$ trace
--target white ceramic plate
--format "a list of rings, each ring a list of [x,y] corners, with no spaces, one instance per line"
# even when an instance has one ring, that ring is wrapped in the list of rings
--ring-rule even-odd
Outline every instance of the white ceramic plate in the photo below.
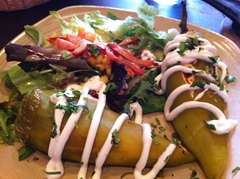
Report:
[[[0,145],[0,169],[1,177],[8,179],[18,178],[19,179],[46,178],[44,171],[49,158],[47,155],[37,152],[20,163],[18,160],[18,155],[17,151],[19,144],[14,146]],[[217,47],[221,59],[228,65],[230,74],[240,79],[240,50],[232,41],[214,32],[189,24],[188,26],[189,30],[195,30],[199,32],[215,46]],[[239,153],[240,145],[239,139],[240,133],[240,128],[239,125],[229,134],[228,147],[228,161],[222,178],[240,178],[240,173],[233,175],[231,173],[234,168],[240,165],[240,151]],[[81,18],[87,13],[92,13],[98,9],[102,14],[106,15],[108,10],[123,19],[129,16],[137,17],[136,13],[126,10],[92,6],[72,6],[60,10],[59,12],[64,19],[69,20],[72,15],[74,14]],[[240,103],[240,83],[235,83],[227,86],[230,92],[229,93],[230,98],[226,112],[227,118],[239,119]],[[165,179],[172,178],[190,178],[191,171],[189,167],[196,169],[198,173],[197,176],[201,179],[205,179],[204,175],[197,163],[190,163],[177,167],[165,169]],[[45,37],[52,35],[53,31],[60,35],[61,33],[61,28],[58,20],[49,16],[35,24],[37,26],[41,29]],[[127,172],[132,172],[133,168],[105,167],[102,173],[102,178],[106,179],[120,178],[121,175]],[[179,21],[159,16],[155,21],[155,26],[156,30],[166,30],[170,28],[178,28]],[[79,169],[79,163],[64,162],[65,170],[65,174],[62,178],[77,178],[77,174]],[[29,44],[34,44],[32,40],[23,32],[10,42],[24,45]],[[0,71],[7,69],[11,64],[6,62],[6,56],[3,49],[0,53]],[[0,81],[0,101],[7,100],[8,94],[9,92]],[[163,119],[163,115],[159,113],[155,113],[147,116],[154,118],[157,116]],[[90,178],[92,171],[93,173],[94,166],[89,166],[88,178]],[[133,175],[128,175],[123,179],[132,179]],[[34,157],[40,158],[36,161],[32,161]],[[168,123],[166,126],[171,127]]]

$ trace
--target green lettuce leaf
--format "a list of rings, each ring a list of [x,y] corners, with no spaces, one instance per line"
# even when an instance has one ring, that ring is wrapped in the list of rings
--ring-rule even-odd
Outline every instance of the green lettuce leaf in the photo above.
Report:
[[[158,90],[159,87],[155,85],[155,81],[154,79],[157,75],[158,74],[160,69],[152,69],[150,70],[149,70],[143,75],[139,81],[131,91],[129,95],[128,101],[124,104],[124,111],[128,111],[130,108],[130,104],[134,102],[138,101],[140,105],[141,105],[143,110],[143,114],[146,114],[154,112],[161,112],[164,110],[165,100],[166,102],[166,97],[162,95],[157,95],[153,92],[157,90]]]
[[[24,27],[26,33],[31,37],[32,37],[34,41],[37,45],[38,46],[43,46],[43,41],[44,43],[43,39],[43,35],[41,31],[38,27],[34,26],[26,25]]]
[[[78,31],[79,27],[81,27],[85,29],[86,31],[90,32],[94,32],[94,30],[88,23],[81,20],[75,15],[72,16],[69,22],[65,21],[60,15],[58,12],[54,11],[50,11],[50,15],[51,15],[56,18],[60,20],[62,31],[62,35],[65,36],[68,34],[74,35],[76,36],[78,35]]]
[[[18,65],[16,64],[11,66],[10,67],[8,70],[8,74],[9,78],[14,86],[16,86],[22,95],[26,94],[27,93],[32,89],[36,87],[43,87],[48,85],[48,80],[42,76],[39,72],[40,71],[35,71],[27,73]]]
[[[157,10],[154,6],[151,6],[146,3],[146,2],[141,6],[137,9],[137,11],[138,17],[143,19],[147,22],[149,27],[153,30],[154,28],[155,16],[159,14],[158,8]]]
[[[14,122],[16,117],[16,113],[13,110],[9,109],[0,109],[0,144],[3,143],[5,143],[9,145],[13,145],[15,141],[16,142],[20,140],[19,139],[15,131],[15,126]]]

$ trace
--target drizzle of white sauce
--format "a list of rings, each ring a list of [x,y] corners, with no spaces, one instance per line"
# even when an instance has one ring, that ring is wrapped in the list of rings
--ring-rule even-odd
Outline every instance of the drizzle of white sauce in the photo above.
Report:
[[[57,126],[57,134],[58,135],[53,138],[51,138],[48,153],[49,157],[51,158],[46,167],[46,171],[49,172],[60,172],[60,174],[47,174],[47,178],[50,179],[60,178],[64,173],[64,168],[61,160],[61,156],[66,143],[73,130],[75,126],[75,122],[78,122],[83,110],[83,108],[82,107],[78,113],[72,113],[67,122],[64,128],[60,134],[60,128],[63,116],[64,116],[64,110],[55,109],[55,113],[54,115]],[[63,96],[57,97],[55,93],[50,99],[53,103],[58,104],[66,105],[66,100]],[[85,105],[88,92],[88,88],[83,88],[83,93],[77,103],[79,105]]]
[[[153,166],[153,167],[146,175],[142,175],[142,171],[146,165],[150,151],[151,145],[152,144],[151,127],[148,123],[143,123],[142,125],[142,109],[141,105],[137,102],[135,102],[130,105],[131,114],[132,116],[135,111],[135,123],[137,123],[141,125],[143,129],[142,139],[143,143],[143,147],[140,158],[139,159],[136,165],[134,172],[134,178],[137,179],[151,179],[155,178],[158,172],[165,166],[166,162],[166,158],[171,155],[174,151],[176,147],[176,145],[171,143],[162,154],[158,159],[157,163]]]
[[[139,160],[136,165],[134,172],[134,178],[137,179],[151,179],[155,178],[158,172],[165,166],[166,162],[166,158],[171,155],[174,151],[176,147],[176,145],[172,143],[168,146],[164,152],[160,155],[156,164],[155,163],[153,167],[147,174],[143,175],[142,176],[142,171],[146,165],[147,161],[150,151],[152,141],[151,132],[151,128],[149,124],[145,123],[143,125],[142,123],[143,131],[143,138],[142,136],[143,143],[143,147],[141,155]]]
[[[100,179],[101,177],[101,175],[102,167],[112,147],[111,141],[112,139],[112,132],[115,130],[119,131],[122,125],[125,121],[129,119],[129,116],[126,114],[124,113],[120,115],[112,127],[105,142],[100,151],[98,154],[95,164],[95,168],[94,170],[95,172],[92,178],[95,179]]]
[[[82,164],[78,173],[78,178],[80,178],[85,179],[86,177],[87,170],[89,158],[91,153],[93,144],[95,139],[98,128],[99,125],[101,120],[102,114],[106,104],[106,96],[104,93],[106,86],[106,85],[104,82],[100,81],[100,77],[98,76],[94,76],[88,80],[87,83],[84,84],[84,87],[86,87],[99,91],[99,95],[98,93],[99,98],[97,106],[93,115],[92,121],[90,127],[82,155],[81,162],[84,164]]]
[[[135,111],[135,123],[140,124],[142,124],[142,119],[143,121],[142,116],[142,109],[141,105],[137,102],[133,102],[135,103],[131,103],[130,106],[130,112],[131,110],[130,116],[132,116]]]

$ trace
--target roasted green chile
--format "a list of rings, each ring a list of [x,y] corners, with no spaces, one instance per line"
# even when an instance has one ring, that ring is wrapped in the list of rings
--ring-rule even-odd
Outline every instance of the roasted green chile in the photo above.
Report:
[[[37,149],[46,153],[48,150],[50,140],[50,136],[53,128],[53,123],[50,117],[54,115],[54,104],[50,102],[49,98],[55,91],[50,90],[48,91],[39,89],[35,89],[26,95],[22,102],[17,119],[16,125],[18,133],[23,142]],[[130,121],[125,121],[118,133],[119,138],[121,140],[117,147],[113,146],[104,165],[125,166],[134,167],[140,157],[142,149],[142,126]],[[80,161],[82,153],[91,121],[91,115],[96,107],[97,102],[93,99],[89,99],[87,103],[88,110],[84,109],[81,117],[76,127],[73,131],[65,146],[62,157],[69,160]],[[107,108],[105,108],[96,137],[90,158],[89,163],[95,164],[94,163],[100,149],[105,141],[112,126],[119,115]],[[170,143],[171,142],[159,136],[156,136],[152,145],[147,166],[150,167],[154,165],[158,158],[165,150]],[[187,151],[183,153],[183,148],[177,147],[167,164],[167,166],[174,166],[194,161],[196,160],[195,156]],[[68,118],[67,114],[63,121],[61,128],[63,128]]]
[[[173,125],[176,131],[179,135],[184,143],[191,152],[196,156],[200,163],[203,169],[207,179],[220,179],[225,167],[227,158],[227,135],[217,135],[213,133],[210,129],[205,126],[204,121],[212,120],[211,117],[211,112],[202,108],[193,108],[191,109],[185,110],[173,120]],[[223,99],[213,92],[209,90],[203,94],[205,95],[198,101],[209,103],[219,108],[223,113],[224,109],[224,103]],[[181,85],[186,84],[185,78],[182,72],[176,72],[168,78],[167,89],[167,94],[169,94],[175,89]],[[204,90],[198,90],[196,91],[186,91],[179,95],[175,100],[171,109],[172,110],[183,103],[189,101],[193,101],[196,96]],[[206,65],[208,65],[203,62],[199,62],[195,65],[197,69],[200,69]],[[199,80],[200,78],[195,76],[195,80]]]

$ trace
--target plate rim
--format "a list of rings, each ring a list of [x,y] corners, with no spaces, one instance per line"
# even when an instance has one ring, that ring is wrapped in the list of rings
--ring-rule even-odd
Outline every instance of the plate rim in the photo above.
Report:
[[[100,11],[104,9],[107,10],[112,10],[123,11],[126,13],[136,13],[136,11],[128,10],[119,8],[115,8],[102,6],[98,6],[78,5],[74,5],[76,6],[71,6],[65,7],[61,9],[58,10],[59,13],[63,12],[72,8],[92,8],[92,10],[98,10]],[[228,41],[237,51],[240,55],[240,50],[238,46],[231,40],[224,36],[218,33],[207,29],[190,23],[187,24],[191,26],[192,27],[196,27],[197,29],[201,29],[201,30],[206,32],[207,33],[212,33],[221,38]],[[9,43],[13,43],[26,34],[24,31],[23,31],[9,42]],[[34,24],[32,25],[37,26],[52,16],[50,15],[47,16]],[[156,16],[161,19],[162,18],[166,20],[168,20],[176,22],[180,22],[181,21],[176,19],[160,16]],[[0,60],[2,60],[2,54],[5,52],[4,47],[0,52]]]

